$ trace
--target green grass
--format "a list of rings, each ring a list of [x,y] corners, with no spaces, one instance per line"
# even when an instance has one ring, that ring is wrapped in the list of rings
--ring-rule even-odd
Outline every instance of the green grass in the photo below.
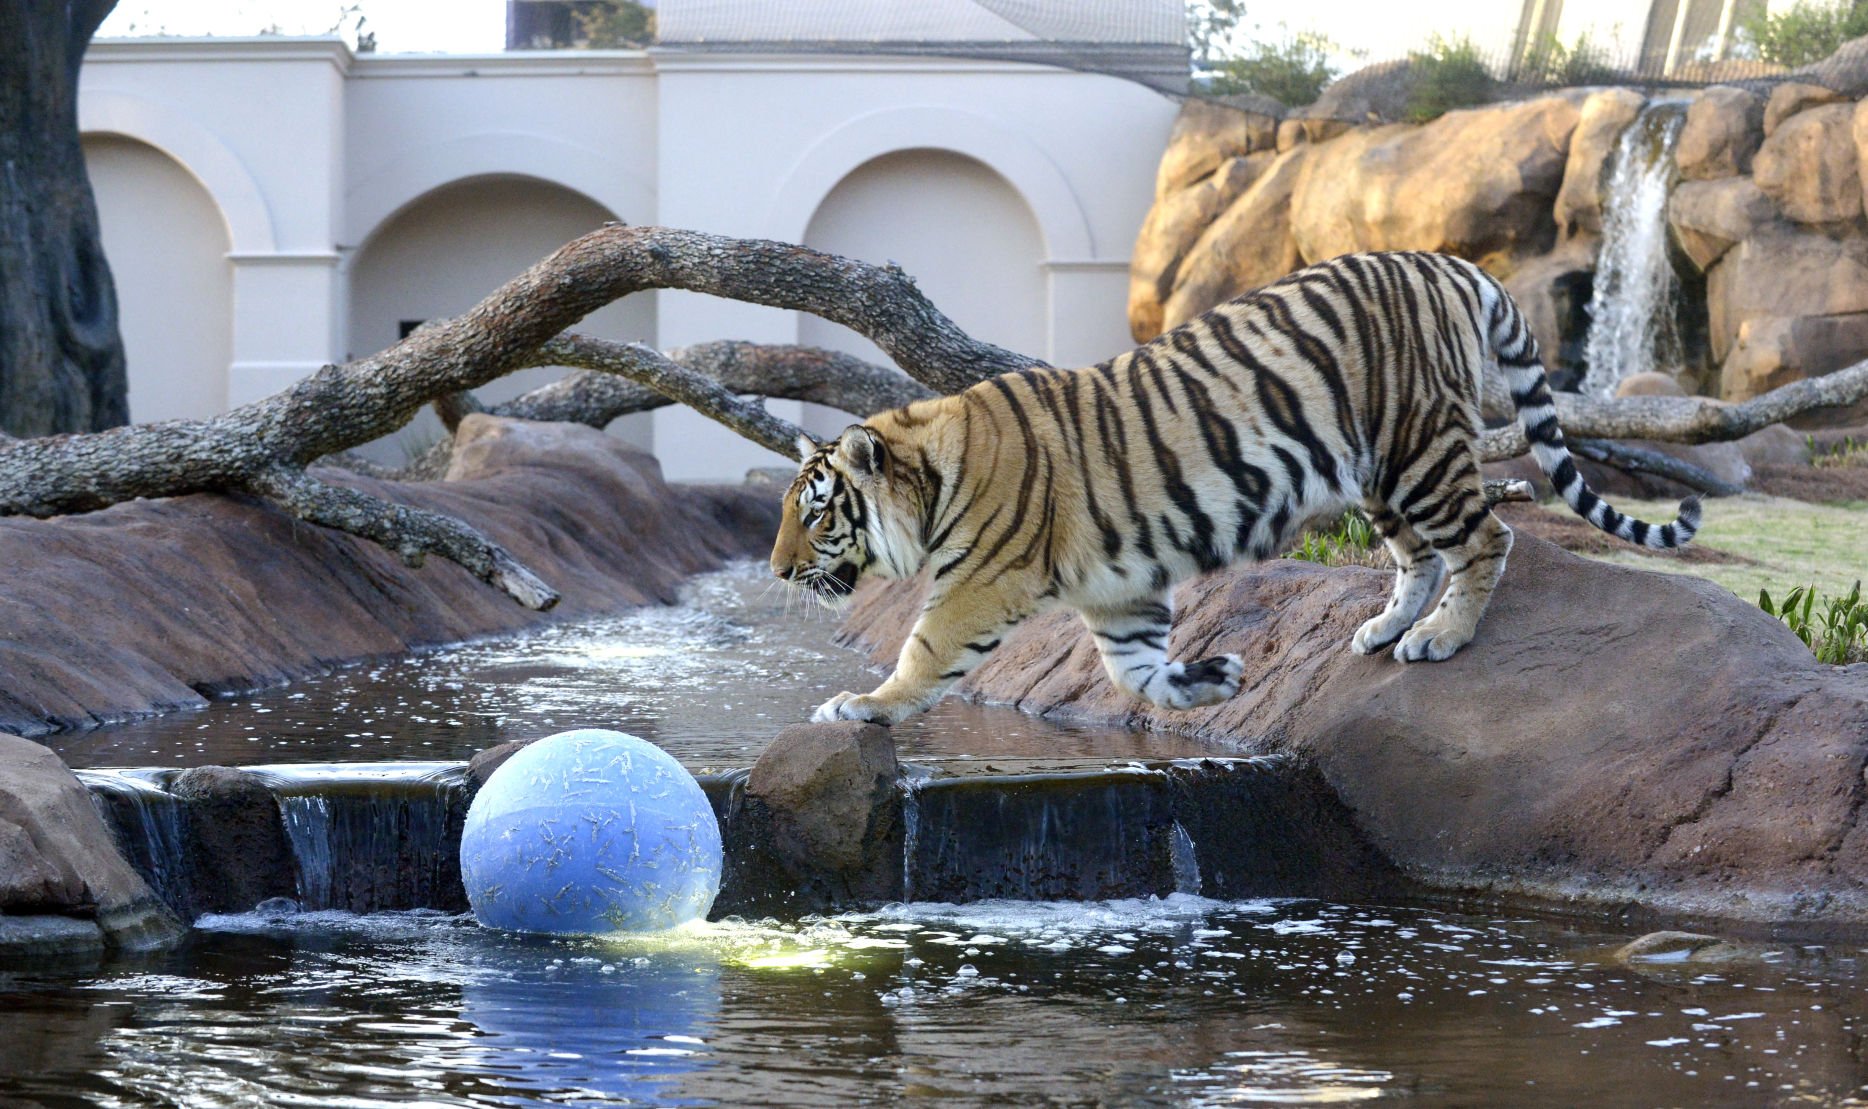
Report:
[[[1868,605],[1863,602],[1860,580],[1844,596],[1820,596],[1814,588],[1801,586],[1793,588],[1778,602],[1767,591],[1760,594],[1758,604],[1763,611],[1784,621],[1812,651],[1819,661],[1833,665],[1842,665],[1868,659]]]
[[[1333,566],[1351,565],[1381,567],[1389,565],[1385,548],[1379,541],[1371,525],[1358,511],[1348,510],[1336,520],[1324,526],[1313,525],[1302,532],[1297,542],[1283,557]]]
[[[1849,435],[1826,449],[1818,449],[1811,437],[1811,463],[1817,467],[1834,468],[1868,466],[1868,440],[1858,440]]]
[[[1614,564],[1699,576],[1724,586],[1748,601],[1755,601],[1764,590],[1777,596],[1800,584],[1831,596],[1846,596],[1855,581],[1868,575],[1868,503],[1818,504],[1752,494],[1706,500],[1703,527],[1693,545],[1738,556],[1747,562],[1696,563],[1646,556],[1630,550],[1591,556]],[[1677,507],[1676,501],[1615,501],[1616,508],[1652,522],[1671,520]],[[1560,503],[1545,510],[1568,512]]]

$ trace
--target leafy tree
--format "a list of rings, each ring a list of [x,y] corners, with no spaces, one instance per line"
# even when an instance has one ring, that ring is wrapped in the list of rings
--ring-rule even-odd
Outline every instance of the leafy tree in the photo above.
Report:
[[[592,4],[574,9],[573,18],[577,28],[576,45],[594,49],[642,47],[653,43],[655,35],[655,15],[653,10],[634,0],[606,0],[601,3]]]
[[[1756,12],[1741,23],[1741,31],[1763,60],[1791,67],[1806,65],[1826,58],[1845,42],[1868,33],[1868,0],[1801,0],[1788,10],[1774,16],[1766,10]]]
[[[1415,78],[1404,116],[1409,122],[1424,123],[1455,109],[1471,107],[1490,102],[1496,90],[1496,82],[1485,65],[1478,49],[1469,37],[1448,40],[1435,34],[1426,50],[1414,52],[1409,57]]]
[[[1338,75],[1328,61],[1328,54],[1333,44],[1321,35],[1303,34],[1281,44],[1257,42],[1246,55],[1220,61],[1206,79],[1204,91],[1220,95],[1238,92],[1251,92],[1269,96],[1288,106],[1299,106],[1314,102],[1323,88]]]
[[[1220,66],[1231,51],[1234,37],[1245,12],[1243,0],[1188,0],[1187,15],[1188,41],[1195,73],[1204,73]]]

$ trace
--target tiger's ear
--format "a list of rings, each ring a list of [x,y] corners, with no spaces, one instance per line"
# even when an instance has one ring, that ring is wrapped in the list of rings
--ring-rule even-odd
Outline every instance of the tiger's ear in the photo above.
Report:
[[[838,457],[853,474],[871,475],[879,472],[882,466],[885,450],[880,438],[868,427],[859,424],[848,427],[840,437],[837,449]]]
[[[820,445],[809,435],[801,432],[795,441],[798,461],[802,461],[808,458],[819,449]]]

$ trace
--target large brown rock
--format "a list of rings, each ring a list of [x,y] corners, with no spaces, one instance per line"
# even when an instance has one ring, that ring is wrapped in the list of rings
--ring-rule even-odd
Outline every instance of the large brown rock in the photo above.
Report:
[[[1750,177],[1729,177],[1707,181],[1683,181],[1672,192],[1668,201],[1668,218],[1677,243],[1693,264],[1703,271],[1719,260],[1735,244],[1743,240],[1759,227],[1774,220],[1777,214],[1775,205]]]
[[[1131,330],[1136,342],[1146,342],[1163,331],[1163,305],[1177,282],[1182,261],[1201,234],[1257,179],[1277,155],[1271,151],[1228,159],[1219,169],[1198,182],[1157,200],[1143,223],[1131,255],[1128,310]]]
[[[1627,88],[1609,88],[1592,94],[1583,102],[1577,124],[1569,144],[1561,186],[1552,211],[1562,239],[1601,233],[1602,226],[1602,187],[1609,159],[1623,131],[1637,116],[1646,102],[1642,94]]]
[[[794,725],[783,729],[754,763],[747,780],[747,793],[765,804],[771,813],[778,847],[798,867],[852,873],[862,869],[871,844],[887,839],[893,831],[899,808],[897,786],[900,770],[889,730],[872,724],[837,722]]]
[[[1583,369],[1583,348],[1588,328],[1587,305],[1591,295],[1596,256],[1596,240],[1589,236],[1567,241],[1549,253],[1520,264],[1503,282],[1521,309],[1535,337],[1546,369],[1554,374]],[[1487,365],[1482,382],[1481,399],[1485,415],[1497,418],[1515,418],[1516,408],[1497,366]]]
[[[72,918],[81,924],[0,933],[0,956],[23,953],[5,950],[8,938],[32,954],[63,950],[82,954],[105,948],[132,951],[154,950],[174,943],[183,933],[182,925],[158,900],[117,849],[111,833],[92,804],[88,791],[54,753],[35,742],[0,732],[0,917],[49,916]]]
[[[1409,875],[1445,889],[1531,896],[1602,913],[1629,907],[1868,933],[1868,789],[1868,666],[1823,667],[1784,625],[1708,581],[1591,562],[1522,534],[1476,640],[1446,663],[1412,666],[1349,652],[1349,636],[1387,598],[1389,574],[1287,561],[1235,568],[1181,586],[1174,643],[1240,654],[1247,664],[1243,689],[1228,703],[1184,713],[1156,711],[1116,692],[1103,676],[1091,641],[1072,614],[1060,612],[1026,622],[963,685],[964,692],[1031,711],[1185,731],[1254,752],[1280,752],[1318,769],[1353,813],[1363,834]],[[917,613],[916,588],[864,589],[845,628],[890,658]]]
[[[1826,59],[1792,71],[1791,76],[1801,81],[1823,86],[1846,98],[1855,99],[1868,95],[1868,35],[1845,43]]]
[[[1228,160],[1256,152],[1274,149],[1280,108],[1271,100],[1254,109],[1238,108],[1203,98],[1189,97],[1183,102],[1157,170],[1155,197],[1157,202],[1188,187],[1217,171]]]
[[[1778,85],[1770,91],[1762,119],[1763,134],[1767,139],[1772,136],[1783,121],[1809,108],[1846,101],[1846,97],[1824,86],[1805,82],[1789,81]]]
[[[1707,302],[1710,346],[1714,360],[1723,363],[1736,343],[1741,325],[1748,320],[1769,317],[1829,316],[1868,312],[1868,240],[1855,237],[1837,238],[1781,223],[1765,224],[1724,254],[1707,272]]]
[[[1753,93],[1733,86],[1716,86],[1702,90],[1691,102],[1675,150],[1676,164],[1685,180],[1704,180],[1750,173],[1753,158],[1763,140],[1764,99]]]
[[[1315,147],[1309,169],[1293,200],[1291,220],[1298,251],[1309,262],[1359,250],[1413,249],[1449,252],[1507,272],[1517,258],[1546,252],[1556,238],[1552,207],[1563,181],[1571,136],[1577,125],[1584,93],[1569,93],[1447,114],[1421,127],[1399,125],[1359,130]]]
[[[1857,153],[1852,131],[1854,104],[1832,104],[1808,109],[1784,121],[1759,149],[1754,159],[1753,178],[1760,189],[1775,202],[1787,218],[1805,224],[1829,224],[1854,220],[1863,212],[1862,187],[1857,168]]]
[[[1732,402],[1746,400],[1795,381],[1831,372],[1868,357],[1868,313],[1790,317],[1760,317],[1745,320],[1740,326],[1737,338],[1721,369],[1720,396]]]
[[[1292,116],[1307,120],[1337,120],[1354,124],[1396,122],[1405,119],[1409,100],[1420,78],[1410,60],[1402,59],[1373,64],[1345,75],[1327,85],[1313,103],[1293,111]]]
[[[271,898],[295,896],[296,888],[294,856],[281,819],[278,799],[258,775],[235,768],[209,765],[191,768],[178,775],[168,791],[185,803],[192,912],[244,912]]]
[[[413,570],[379,547],[294,520],[252,499],[203,495],[122,504],[96,513],[48,520],[0,519],[0,728],[30,735],[202,703],[212,692],[260,687],[327,670],[335,664],[675,598],[682,579],[729,558],[768,550],[777,503],[768,490],[668,486],[652,458],[588,427],[503,420],[477,415],[464,420],[448,481],[414,483],[383,482],[336,470],[319,471],[321,478],[464,519],[507,547],[564,595],[552,614],[531,612],[439,557]]]
[[[1203,231],[1177,267],[1175,287],[1162,303],[1159,330],[1168,330],[1233,297],[1277,279],[1301,264],[1289,219],[1290,201],[1316,148],[1306,145],[1278,156],[1230,206]]]

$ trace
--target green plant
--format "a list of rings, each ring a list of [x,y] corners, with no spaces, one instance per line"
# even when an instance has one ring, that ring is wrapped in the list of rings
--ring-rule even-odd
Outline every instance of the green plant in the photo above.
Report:
[[[1404,115],[1409,122],[1424,123],[1453,110],[1481,105],[1490,101],[1497,85],[1470,37],[1447,39],[1434,35],[1427,50],[1414,52],[1409,57],[1414,80]]]
[[[655,14],[653,9],[633,0],[606,0],[600,3],[575,8],[571,13],[577,29],[575,39],[578,45],[594,49],[629,48],[646,46],[653,43],[655,34]]]
[[[1786,10],[1774,15],[1763,9],[1741,22],[1741,32],[1763,60],[1791,67],[1809,64],[1826,58],[1845,42],[1868,33],[1868,0],[1803,0]]]
[[[1300,106],[1315,102],[1322,89],[1338,74],[1328,61],[1329,52],[1335,47],[1327,38],[1313,34],[1302,34],[1282,44],[1256,43],[1248,55],[1219,61],[1205,83],[1207,93],[1218,95],[1241,92],[1251,92],[1271,97],[1288,106]]]
[[[1604,51],[1584,32],[1568,48],[1553,35],[1542,36],[1530,45],[1517,68],[1516,78],[1525,83],[1563,86],[1574,86],[1609,83],[1614,80],[1615,74]]]
[[[1837,665],[1868,659],[1868,602],[1863,601],[1861,583],[1858,579],[1847,596],[1822,598],[1821,609],[1814,585],[1792,588],[1781,603],[1774,602],[1768,591],[1760,591],[1759,606],[1766,614],[1782,619],[1822,662]]]
[[[1806,442],[1810,448],[1812,464],[1818,467],[1835,468],[1858,466],[1868,466],[1868,440],[1858,440],[1851,436],[1822,448],[1817,447],[1813,436],[1806,436]]]
[[[1282,557],[1333,566],[1351,565],[1374,566],[1387,565],[1385,550],[1378,546],[1377,537],[1371,524],[1358,512],[1349,510],[1324,530],[1313,527],[1304,529],[1296,544]]]

